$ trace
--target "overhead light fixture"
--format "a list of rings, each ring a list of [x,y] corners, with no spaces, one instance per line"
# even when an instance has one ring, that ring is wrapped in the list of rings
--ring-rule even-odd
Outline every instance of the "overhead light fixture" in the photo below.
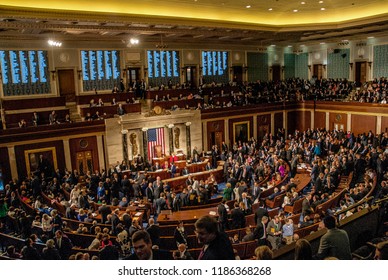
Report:
[[[271,11],[274,9],[272,8],[267,9],[270,11]]]
[[[301,2],[302,6],[303,5],[307,4],[305,2]]]
[[[249,8],[247,9],[251,8],[251,5],[247,5],[246,8]]]
[[[62,42],[52,40],[48,40],[48,44],[51,46],[57,47],[61,47],[62,43]]]
[[[163,42],[163,38],[161,33],[160,37],[161,39],[159,44],[158,42],[155,46],[156,48],[161,50],[163,49],[167,49],[168,47],[168,45],[164,43]]]
[[[323,4],[324,1],[319,1],[319,4]]]
[[[326,9],[323,7],[319,10],[324,11]]]
[[[139,44],[139,40],[135,38],[131,38],[130,40],[130,44],[133,45],[135,45]]]
[[[298,12],[298,10],[296,9],[294,9],[293,12]]]

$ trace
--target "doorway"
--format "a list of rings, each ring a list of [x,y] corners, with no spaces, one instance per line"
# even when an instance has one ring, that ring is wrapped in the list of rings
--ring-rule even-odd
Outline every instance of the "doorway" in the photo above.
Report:
[[[64,96],[66,102],[75,102],[76,100],[75,96],[76,92],[75,86],[74,71],[73,69],[66,69],[62,70],[58,70],[58,74],[59,88],[60,96]]]
[[[215,131],[217,132],[211,132],[210,134],[210,138],[208,144],[208,150],[212,150],[211,149],[213,145],[217,145],[220,150],[221,148],[221,147],[223,139],[223,132],[217,131],[219,132]]]
[[[281,69],[280,65],[273,65],[272,68],[272,80],[275,81],[280,81],[281,79]]]
[[[355,80],[357,84],[357,85],[361,85],[362,83],[366,82],[367,70],[367,62],[365,61],[363,62],[356,62],[355,76]]]
[[[131,67],[127,68],[127,73],[128,89],[133,87],[133,86],[136,81],[140,81],[140,68],[138,67]]]
[[[90,151],[86,151],[82,152],[77,152],[77,163],[76,168],[80,175],[85,175],[89,170],[92,174],[93,172],[93,159],[92,152]]]
[[[243,80],[243,67],[241,66],[233,66],[233,82],[235,82],[237,84],[242,84]]]
[[[322,64],[314,64],[313,67],[313,77],[315,77],[319,80],[322,80],[323,72],[323,68]]]
[[[183,69],[185,69],[184,74],[184,81],[189,88],[196,88],[197,86],[197,67],[195,66],[187,66]]]

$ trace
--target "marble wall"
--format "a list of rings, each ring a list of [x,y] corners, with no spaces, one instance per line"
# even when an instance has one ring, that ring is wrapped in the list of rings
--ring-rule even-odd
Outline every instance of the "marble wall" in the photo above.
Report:
[[[201,151],[202,147],[202,135],[200,111],[196,110],[178,110],[173,112],[169,115],[159,115],[150,117],[146,117],[146,114],[128,114],[119,118],[106,119],[106,135],[107,163],[108,165],[117,161],[121,161],[124,157],[123,152],[123,132],[126,138],[127,136],[128,150],[128,158],[132,160],[133,154],[133,149],[136,144],[138,152],[143,155],[143,135],[142,128],[155,128],[164,127],[165,143],[165,148],[166,154],[170,152],[169,143],[169,129],[167,126],[170,124],[174,124],[174,128],[179,128],[179,148],[177,149],[175,145],[175,139],[173,139],[174,149],[174,153],[178,150],[182,150],[184,154],[187,154],[186,139],[186,123],[190,121],[191,147],[197,146]]]

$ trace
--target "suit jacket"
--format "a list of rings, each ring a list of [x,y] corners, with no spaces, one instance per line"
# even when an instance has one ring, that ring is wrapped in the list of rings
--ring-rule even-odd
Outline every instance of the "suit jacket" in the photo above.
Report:
[[[219,232],[214,240],[209,243],[207,249],[203,252],[202,257],[200,253],[199,261],[200,260],[234,260],[235,258],[232,245],[227,235],[224,233]]]
[[[149,234],[151,238],[152,244],[160,246],[160,230],[159,226],[154,224],[147,228],[146,230]]]
[[[269,217],[269,213],[268,213],[267,209],[263,208],[264,207],[259,207],[255,213],[255,216],[256,224],[260,224],[261,222],[262,217],[265,216]]]
[[[232,224],[232,228],[235,229],[244,228],[245,226],[245,216],[243,212],[239,207],[232,209],[231,214]]]
[[[152,260],[170,260],[172,259],[172,255],[169,251],[161,250],[152,250],[153,255]],[[125,260],[139,260],[139,259],[136,254],[133,254],[129,256],[125,258],[123,259]]]
[[[320,244],[316,257],[319,259],[323,259],[327,257],[335,257],[341,260],[351,260],[352,256],[351,257],[351,252],[349,240],[347,233],[343,230],[337,228],[333,228],[328,230],[326,234],[321,237]]]
[[[73,245],[68,237],[63,235],[60,243],[59,245],[59,241],[56,237],[55,240],[55,246],[59,252],[60,255],[62,260],[68,260],[68,259],[71,254],[71,252]]]

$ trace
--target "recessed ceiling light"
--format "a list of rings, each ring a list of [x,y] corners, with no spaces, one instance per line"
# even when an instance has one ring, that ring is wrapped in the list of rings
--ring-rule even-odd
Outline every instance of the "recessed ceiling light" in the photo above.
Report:
[[[326,9],[323,7],[320,9],[323,11]]]
[[[303,5],[307,4],[305,2],[301,2],[302,6]]]
[[[246,8],[251,8],[251,5],[247,5]]]
[[[274,9],[272,8],[267,9],[270,11],[271,11]]]
[[[296,9],[294,9],[293,12],[298,12],[298,10]]]
[[[319,1],[319,4],[321,4],[325,1]]]

